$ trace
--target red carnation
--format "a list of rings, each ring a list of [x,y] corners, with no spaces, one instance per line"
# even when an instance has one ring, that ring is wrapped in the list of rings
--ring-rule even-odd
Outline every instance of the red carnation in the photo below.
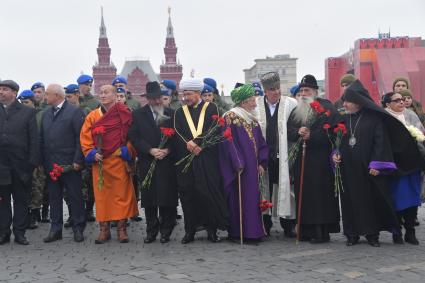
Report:
[[[323,129],[327,130],[331,128],[330,124],[326,123],[323,125]]]
[[[160,129],[163,135],[168,136],[166,137],[171,137],[175,134],[175,130],[172,128],[161,127]]]
[[[231,128],[227,127],[223,134],[223,136],[224,138],[230,141],[234,140],[233,139]]]
[[[96,135],[100,135],[105,134],[106,130],[104,126],[100,126],[96,127],[93,131],[93,134]]]
[[[342,123],[338,123],[336,128],[334,129],[334,133],[337,134],[338,132],[342,132],[342,133],[344,136],[347,132],[346,126]]]

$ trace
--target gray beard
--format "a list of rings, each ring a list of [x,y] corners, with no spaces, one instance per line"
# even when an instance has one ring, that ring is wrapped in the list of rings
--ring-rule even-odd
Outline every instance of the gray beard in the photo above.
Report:
[[[294,120],[297,124],[306,125],[309,113],[311,109],[310,103],[314,101],[314,98],[310,97],[303,97],[299,99],[297,107],[294,109],[293,114],[293,118]]]
[[[164,114],[164,106],[162,105],[154,105],[156,106],[152,106],[152,110],[155,112],[156,116],[156,121],[157,125],[159,125],[163,123],[165,121],[171,118],[165,115]]]

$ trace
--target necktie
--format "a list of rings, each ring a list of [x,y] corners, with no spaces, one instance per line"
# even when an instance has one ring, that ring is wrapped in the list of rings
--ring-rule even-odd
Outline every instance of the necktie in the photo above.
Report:
[[[60,109],[60,107],[54,107],[53,111],[53,115],[56,116]]]

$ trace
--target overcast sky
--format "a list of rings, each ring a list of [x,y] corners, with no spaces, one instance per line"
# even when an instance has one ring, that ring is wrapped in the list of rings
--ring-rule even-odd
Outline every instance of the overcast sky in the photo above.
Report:
[[[41,81],[47,84],[54,82],[65,84],[73,83],[81,71],[91,74],[93,65],[97,60],[96,50],[98,42],[100,19],[100,7],[104,6],[104,16],[110,46],[112,50],[111,58],[120,73],[126,58],[137,57],[148,58],[157,73],[164,56],[163,50],[168,16],[167,7],[173,8],[171,13],[178,52],[177,56],[184,68],[184,78],[189,76],[191,69],[195,70],[195,77],[212,77],[225,86],[226,94],[236,81],[244,81],[243,69],[251,67],[255,59],[278,54],[288,54],[298,59],[297,67],[298,81],[304,74],[311,73],[319,79],[324,79],[324,58],[342,55],[360,38],[376,37],[379,29],[385,33],[390,27],[392,36],[417,36],[425,38],[425,0],[363,0],[351,1],[333,0],[311,1],[267,0],[258,1],[248,0],[80,0],[1,0],[0,34],[1,38],[0,67],[0,79],[15,79],[23,89],[29,88],[34,81]]]

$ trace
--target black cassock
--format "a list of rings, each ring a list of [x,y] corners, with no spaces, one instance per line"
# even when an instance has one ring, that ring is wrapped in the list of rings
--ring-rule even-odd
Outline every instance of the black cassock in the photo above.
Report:
[[[339,120],[338,115],[334,107],[329,101],[322,99],[316,99],[326,109],[331,111],[331,117],[321,117],[314,123],[310,129],[310,139],[306,141],[306,151],[304,167],[303,190],[301,216],[301,229],[302,237],[311,238],[320,237],[316,229],[320,224],[326,233],[336,233],[340,231],[339,220],[340,222],[339,206],[339,202],[334,192],[334,179],[330,161],[330,155],[332,150],[332,146],[323,127],[324,122],[333,125]],[[302,146],[292,169],[297,207],[297,217],[298,215],[298,207],[300,184]],[[288,141],[294,143],[299,139],[298,130],[302,125],[294,120],[294,116],[292,112],[287,122],[288,130]]]
[[[228,225],[228,213],[223,191],[222,179],[220,174],[219,167],[218,145],[203,149],[199,156],[195,157],[187,172],[183,174],[184,163],[176,167],[177,180],[178,184],[179,194],[184,214],[185,225],[185,229],[187,233],[195,232],[204,229],[208,229],[213,230],[217,229],[226,230]],[[174,121],[176,133],[174,148],[176,161],[178,161],[191,153],[187,150],[186,143],[194,138],[187,123],[182,106],[175,111]],[[218,115],[218,111],[217,107],[214,103],[210,103],[206,109],[205,118],[201,138],[207,131],[213,123],[212,115]],[[189,107],[189,111],[196,128],[204,102],[202,102],[196,107]],[[202,141],[200,136],[193,141],[200,146]]]
[[[341,200],[344,234],[348,236],[373,235],[377,234],[381,231],[391,231],[397,227],[397,219],[394,211],[390,194],[390,188],[388,184],[388,171],[394,162],[389,137],[383,123],[382,114],[366,109],[353,114],[344,115],[345,122],[347,129],[347,135],[343,136],[341,147],[341,170],[343,182],[343,191],[341,194]],[[353,132],[356,142],[354,146],[349,145],[350,133],[350,117],[351,119],[351,132]],[[373,176],[369,174],[369,165],[381,172],[378,176]]]
[[[178,200],[177,191],[177,186],[173,154],[172,149],[166,158],[157,161],[155,170],[153,174],[150,187],[141,189],[141,206],[145,208],[147,227],[147,233],[154,237],[160,229],[161,235],[170,235],[175,224],[177,200]],[[153,114],[149,104],[133,112],[133,121],[128,134],[130,141],[137,151],[140,182],[144,181],[154,157],[149,152],[151,148],[158,148],[161,140],[161,134],[160,127],[173,127],[172,119],[174,114],[173,110],[166,108],[164,110],[164,115],[170,118],[165,120],[159,125],[155,122]],[[166,144],[164,148],[169,148],[172,143],[173,136]],[[158,207],[160,217],[158,217]]]

